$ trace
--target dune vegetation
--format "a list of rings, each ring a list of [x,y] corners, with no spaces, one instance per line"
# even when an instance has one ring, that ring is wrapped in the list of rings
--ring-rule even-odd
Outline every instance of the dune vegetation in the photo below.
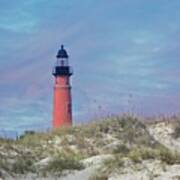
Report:
[[[84,171],[88,168],[95,167],[92,172],[83,179],[100,180],[108,179],[111,176],[121,177],[122,174],[127,174],[133,170],[144,173],[143,169],[145,168],[144,163],[150,164],[156,163],[161,170],[157,174],[149,173],[155,177],[160,176],[167,171],[167,167],[176,165],[180,167],[180,122],[178,118],[174,120],[165,119],[162,121],[157,121],[151,122],[133,117],[129,116],[124,116],[122,117],[110,117],[99,120],[83,125],[62,128],[43,133],[27,132],[16,140],[0,139],[0,177],[10,179],[26,179],[27,177],[30,179],[37,179],[41,177],[51,179],[68,175],[74,172]],[[171,139],[168,141],[163,141],[163,137],[167,139]],[[173,175],[179,177],[180,173]],[[173,141],[175,145],[173,149]]]

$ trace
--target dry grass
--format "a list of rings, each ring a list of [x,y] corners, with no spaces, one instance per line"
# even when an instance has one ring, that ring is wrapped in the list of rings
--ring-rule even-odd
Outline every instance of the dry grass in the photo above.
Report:
[[[81,158],[77,156],[73,155],[70,156],[68,153],[68,155],[64,153],[59,153],[59,154],[55,156],[53,160],[49,162],[49,163],[43,170],[44,172],[57,173],[55,174],[60,175],[62,174],[64,170],[80,170],[84,168],[84,167],[80,161]]]
[[[0,139],[0,146],[3,150],[4,154],[0,152],[0,168],[16,174],[20,173],[21,174],[29,172],[36,172],[40,169],[35,170],[34,165],[36,163],[47,157],[53,157],[54,161],[49,162],[48,166],[42,170],[50,173],[57,172],[61,174],[64,170],[71,169],[81,169],[82,165],[78,162],[82,159],[100,154],[106,154],[110,153],[115,155],[115,160],[107,161],[103,166],[105,170],[99,175],[93,177],[97,179],[102,180],[107,178],[107,174],[104,172],[111,173],[114,169],[123,168],[123,162],[122,157],[126,157],[137,163],[147,159],[158,159],[168,164],[180,163],[180,154],[176,152],[171,152],[158,143],[148,132],[145,124],[141,122],[136,118],[128,116],[122,117],[109,117],[97,122],[90,123],[86,125],[71,127],[65,127],[45,133],[27,133],[19,139],[15,141]],[[180,122],[175,129],[175,137],[179,137]],[[113,142],[117,142],[117,146],[108,149],[104,148]],[[11,163],[10,158],[15,161]],[[111,138],[107,139],[107,134]]]
[[[177,139],[178,138],[180,138],[180,121],[177,121],[174,125],[174,130],[173,137]]]

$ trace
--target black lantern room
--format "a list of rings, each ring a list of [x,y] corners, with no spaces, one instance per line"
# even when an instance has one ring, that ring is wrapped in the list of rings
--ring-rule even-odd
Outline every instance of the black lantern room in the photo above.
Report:
[[[68,59],[69,57],[66,50],[65,50],[63,45],[61,45],[61,49],[58,52],[56,58],[57,56],[57,60],[55,66],[53,70],[53,75],[56,76],[71,76],[73,74],[72,71],[71,67],[69,66]]]

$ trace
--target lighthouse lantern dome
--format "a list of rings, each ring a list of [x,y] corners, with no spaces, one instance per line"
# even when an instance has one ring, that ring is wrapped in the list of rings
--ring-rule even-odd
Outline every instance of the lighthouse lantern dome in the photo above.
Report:
[[[65,50],[63,45],[61,45],[61,48],[58,52],[56,57],[59,58],[68,58],[69,57],[66,50]]]
[[[61,48],[58,52],[56,56],[57,57],[56,66],[68,66],[68,57],[69,57],[66,50],[65,50],[63,45],[61,45]]]

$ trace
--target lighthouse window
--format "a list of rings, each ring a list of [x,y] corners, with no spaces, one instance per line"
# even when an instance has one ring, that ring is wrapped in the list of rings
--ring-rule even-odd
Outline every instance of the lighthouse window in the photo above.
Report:
[[[64,66],[64,60],[61,60],[61,66]]]
[[[56,63],[56,66],[60,66],[61,64],[60,60],[58,59]]]
[[[69,103],[68,102],[67,107],[68,113],[71,113],[71,104]]]
[[[69,79],[66,80],[66,85],[69,85]]]

